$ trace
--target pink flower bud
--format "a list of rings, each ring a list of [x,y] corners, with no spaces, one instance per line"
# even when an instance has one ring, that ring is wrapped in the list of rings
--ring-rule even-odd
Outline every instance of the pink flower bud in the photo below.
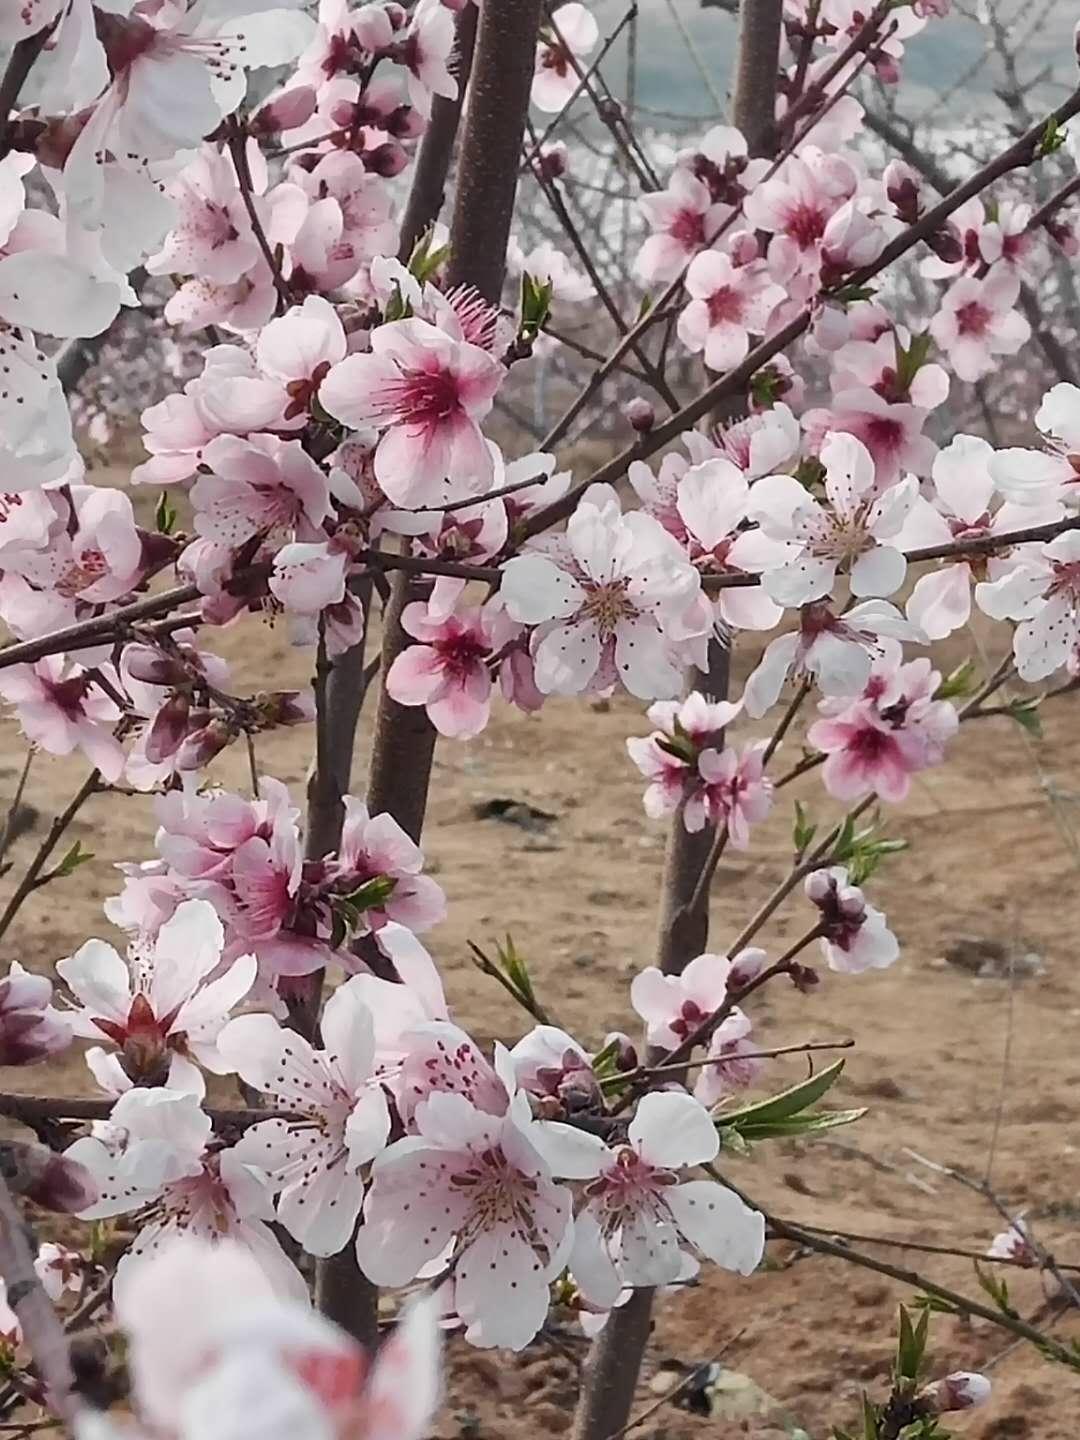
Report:
[[[634,397],[627,402],[624,408],[624,414],[631,427],[637,432],[643,434],[649,432],[655,424],[655,412],[651,404],[642,397]]]
[[[395,141],[388,141],[370,150],[365,150],[361,156],[365,169],[384,178],[391,178],[400,173],[409,164],[409,158],[402,146]]]
[[[0,1065],[19,1065],[36,1063],[64,1049],[71,1041],[71,1028],[64,1018],[50,1009],[52,986],[48,978],[30,973],[13,961],[9,974],[0,981]]]
[[[59,1212],[76,1214],[97,1202],[99,1196],[97,1185],[89,1171],[82,1165],[50,1152],[42,1146],[12,1141],[0,1145],[0,1170],[13,1192],[44,1208]]]
[[[150,764],[161,764],[175,753],[187,734],[189,726],[190,702],[188,695],[182,692],[176,692],[161,705],[152,720],[145,740],[145,755]]]
[[[820,905],[830,897],[834,888],[834,881],[826,870],[816,870],[807,877],[804,886],[804,890],[807,897],[813,904]]]
[[[926,238],[927,243],[933,251],[944,263],[951,264],[959,263],[964,257],[964,248],[962,239],[954,227],[947,225]]]
[[[539,154],[533,161],[533,167],[542,179],[558,179],[566,172],[568,162],[567,149],[564,143],[556,142],[542,148]]]
[[[636,1048],[630,1037],[623,1032],[609,1032],[604,1039],[602,1049],[607,1049],[613,1045],[617,1046],[615,1053],[615,1066],[620,1071],[627,1072],[637,1068],[639,1062]]]
[[[767,955],[763,949],[752,947],[742,950],[733,960],[727,981],[728,989],[734,992],[740,990],[757,978],[766,965]]]
[[[298,85],[287,90],[273,98],[259,109],[251,120],[250,128],[252,133],[258,135],[276,135],[283,131],[295,129],[307,123],[315,112],[317,100],[314,88],[307,85]]]
[[[188,735],[176,752],[176,766],[179,771],[190,771],[199,769],[206,765],[235,738],[235,731],[224,719],[216,718],[197,731]]]
[[[887,197],[894,207],[897,216],[907,224],[912,224],[919,217],[921,182],[920,177],[913,169],[902,161],[894,160],[886,168],[883,176]]]
[[[740,230],[731,237],[728,243],[728,252],[733,264],[738,267],[742,267],[758,259],[760,254],[760,248],[755,234],[748,230]]]
[[[921,1390],[918,1399],[933,1413],[939,1414],[973,1408],[984,1403],[990,1397],[991,1383],[984,1375],[970,1372],[954,1372]]]
[[[191,679],[191,670],[178,658],[143,644],[130,644],[124,650],[122,660],[123,669],[134,680],[149,684],[175,686]]]
[[[408,12],[400,5],[392,3],[379,6],[364,6],[363,11],[379,9],[387,16],[394,31],[399,31],[407,25],[409,18]]]

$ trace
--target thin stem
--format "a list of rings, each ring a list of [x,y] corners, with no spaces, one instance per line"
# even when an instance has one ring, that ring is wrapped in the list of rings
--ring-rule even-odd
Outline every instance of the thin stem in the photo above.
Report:
[[[696,1058],[641,1067],[602,1081],[601,1085],[610,1088],[640,1081],[649,1081],[660,1076],[729,1063],[729,1057],[722,1056],[714,1057],[703,1056]],[[852,1048],[857,1044],[853,1038],[835,1041],[803,1042],[749,1052],[739,1052],[739,1060],[768,1059],[791,1054],[810,1053]]]
[[[30,745],[27,750],[26,758],[11,802],[8,809],[3,831],[0,835],[0,863],[4,860],[14,838],[18,821],[18,814],[33,760],[36,751],[34,746]]]
[[[281,266],[270,245],[255,203],[254,186],[247,155],[247,137],[234,116],[228,126],[228,148],[232,157],[237,177],[238,185],[256,243],[268,267],[278,298],[278,313],[283,313],[293,302],[292,292],[282,273]]]
[[[800,1227],[813,1233],[857,1244],[872,1245],[907,1250],[922,1253],[971,1260],[980,1264],[996,1265],[1030,1270],[1034,1268],[1029,1261],[1009,1256],[993,1255],[973,1248],[921,1241],[895,1238],[850,1231],[844,1229],[798,1221]],[[1080,1273],[1080,1265],[1058,1263],[1058,1269],[1071,1273]]]
[[[13,49],[3,76],[0,80],[0,161],[10,152],[11,112],[15,107],[24,84],[33,66],[45,47],[52,33],[53,25],[48,24],[36,33],[17,42]]]
[[[98,789],[101,774],[96,769],[91,772],[62,812],[54,818],[47,833],[0,917],[0,940],[5,935],[26,898],[36,888],[44,866],[69,825],[88,798]]]

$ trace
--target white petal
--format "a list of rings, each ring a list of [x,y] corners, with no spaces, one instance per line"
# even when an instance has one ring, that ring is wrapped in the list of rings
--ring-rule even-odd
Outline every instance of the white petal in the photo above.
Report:
[[[0,316],[10,324],[62,338],[95,336],[106,330],[120,309],[121,293],[119,285],[98,281],[85,269],[63,256],[48,254],[36,250],[20,252],[0,259]]]
[[[719,1138],[714,1124],[705,1108],[690,1095],[672,1091],[647,1094],[640,1102],[628,1132],[629,1139],[647,1163],[661,1168],[680,1167],[712,1160],[719,1151]]]
[[[726,1269],[748,1276],[757,1268],[764,1250],[765,1224],[763,1214],[749,1208],[727,1187],[710,1180],[689,1181],[668,1191],[665,1199],[681,1233],[703,1256]]]

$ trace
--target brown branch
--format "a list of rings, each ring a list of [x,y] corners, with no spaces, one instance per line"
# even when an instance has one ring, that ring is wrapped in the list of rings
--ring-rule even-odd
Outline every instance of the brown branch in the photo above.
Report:
[[[17,1121],[36,1131],[41,1127],[65,1121],[87,1123],[108,1119],[116,1102],[114,1098],[53,1097],[0,1092],[0,1116]],[[244,1129],[268,1119],[281,1118],[297,1120],[297,1113],[260,1108],[228,1108],[203,1106],[204,1110],[216,1129],[227,1131]]]
[[[283,276],[279,260],[271,248],[255,203],[254,186],[247,155],[247,136],[234,116],[227,125],[228,135],[227,145],[234,163],[239,188],[256,243],[269,269],[278,298],[278,314],[294,303],[290,286]]]
[[[0,1273],[5,1283],[8,1303],[18,1317],[24,1337],[44,1386],[49,1407],[74,1432],[77,1427],[81,1406],[74,1391],[75,1381],[68,1342],[58,1317],[34,1269],[35,1254],[27,1235],[24,1222],[5,1179],[0,1175]]]
[[[772,156],[776,150],[777,128],[775,115],[783,7],[783,0],[741,0],[739,25],[740,31],[733,108],[733,122],[747,140],[748,153],[752,157]]]
[[[14,46],[0,84],[0,160],[4,159],[10,151],[11,125],[11,112],[15,107],[22,89],[33,67],[48,41],[54,27],[49,23],[34,34],[19,41]]]
[[[101,774],[95,768],[88,776],[63,811],[54,818],[47,833],[0,917],[0,940],[5,935],[26,898],[38,887],[43,868],[69,825],[84,803],[98,788]]]

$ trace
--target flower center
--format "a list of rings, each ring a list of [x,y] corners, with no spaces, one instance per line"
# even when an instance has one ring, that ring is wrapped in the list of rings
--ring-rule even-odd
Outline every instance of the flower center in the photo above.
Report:
[[[731,285],[723,285],[709,296],[706,303],[711,326],[727,322],[739,323],[742,319],[744,308],[742,298]]]
[[[607,640],[624,620],[636,617],[638,612],[627,595],[628,578],[624,577],[614,581],[587,586],[587,597],[579,613],[589,619],[596,625],[602,640]]]
[[[991,313],[987,307],[976,301],[971,301],[959,307],[956,312],[956,321],[958,332],[961,336],[980,337],[986,333],[991,317]]]
[[[678,212],[671,224],[669,232],[671,236],[686,248],[698,248],[704,245],[706,240],[704,225],[704,216],[698,211],[683,209]]]

